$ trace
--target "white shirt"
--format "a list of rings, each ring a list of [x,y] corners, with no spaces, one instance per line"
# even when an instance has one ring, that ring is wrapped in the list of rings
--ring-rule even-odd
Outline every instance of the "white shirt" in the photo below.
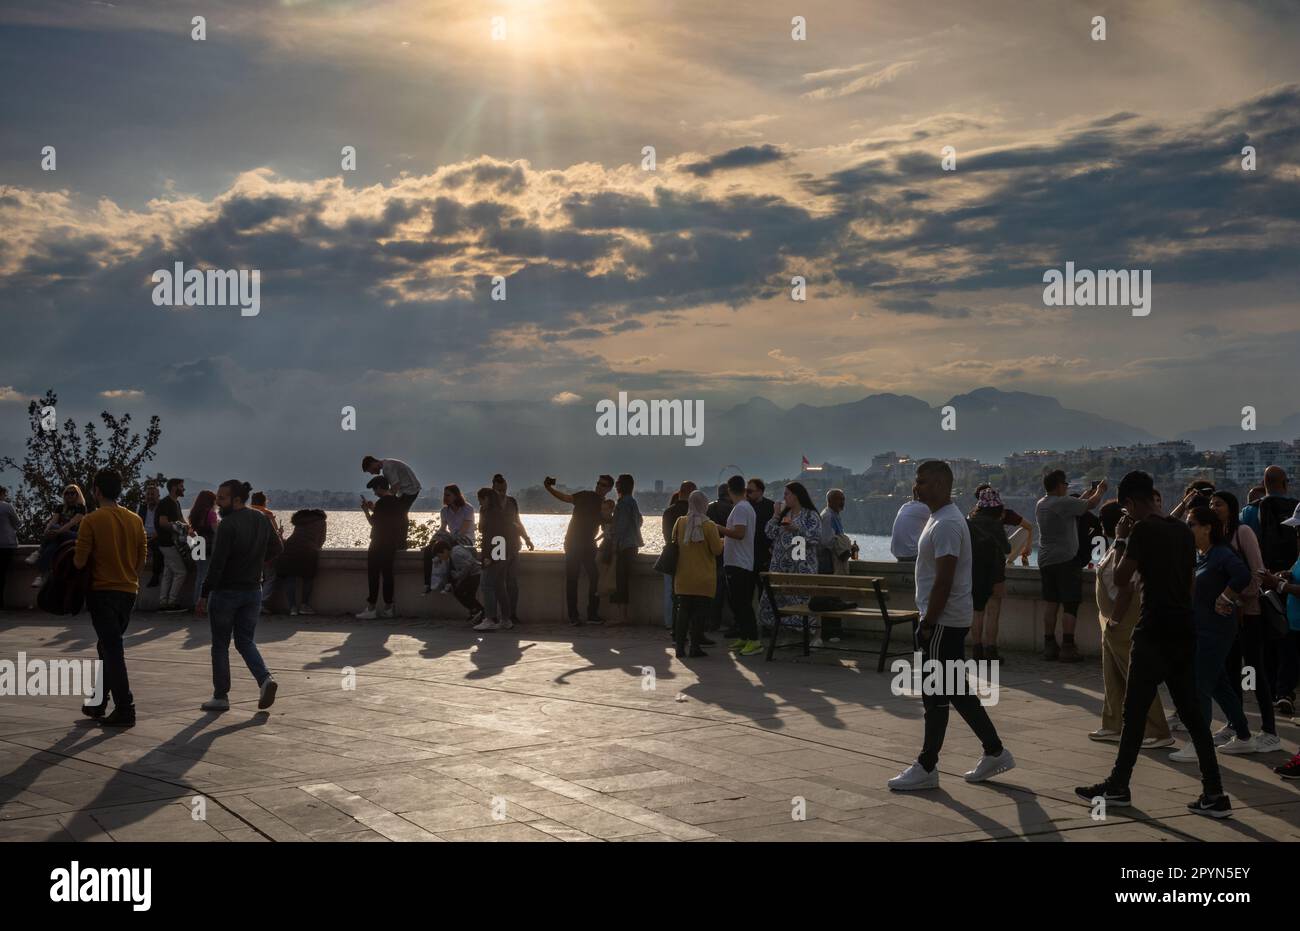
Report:
[[[966,519],[956,505],[950,502],[931,515],[920,536],[915,573],[915,599],[918,610],[924,619],[937,574],[937,559],[946,556],[957,556],[957,564],[948,600],[941,615],[932,620],[945,627],[970,628],[973,619],[972,578],[972,546]]]
[[[748,500],[743,500],[733,506],[726,524],[728,530],[743,525],[745,529],[745,536],[741,539],[735,539],[729,536],[724,538],[724,549],[723,554],[724,566],[732,566],[752,571],[754,567],[754,541],[756,521],[756,513]]]
[[[410,467],[401,460],[389,458],[381,461],[381,473],[388,482],[394,495],[419,494],[421,487],[419,481]]]
[[[892,529],[890,546],[892,555],[896,558],[913,558],[917,556],[918,541],[923,530],[930,517],[930,510],[923,502],[911,500],[901,506],[896,516]]]

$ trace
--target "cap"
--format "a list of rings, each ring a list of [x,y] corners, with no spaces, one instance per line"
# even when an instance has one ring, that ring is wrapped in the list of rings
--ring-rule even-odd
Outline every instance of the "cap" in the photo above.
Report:
[[[978,492],[976,506],[979,509],[991,509],[1000,508],[1004,506],[1002,501],[997,491],[991,487],[986,487]]]

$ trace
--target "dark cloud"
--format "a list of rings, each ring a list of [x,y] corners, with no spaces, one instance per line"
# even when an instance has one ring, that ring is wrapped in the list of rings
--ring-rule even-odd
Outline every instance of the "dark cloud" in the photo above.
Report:
[[[697,177],[710,177],[716,172],[730,169],[750,167],[781,161],[788,157],[778,146],[767,144],[741,146],[710,157],[702,161],[682,165],[683,170]]]

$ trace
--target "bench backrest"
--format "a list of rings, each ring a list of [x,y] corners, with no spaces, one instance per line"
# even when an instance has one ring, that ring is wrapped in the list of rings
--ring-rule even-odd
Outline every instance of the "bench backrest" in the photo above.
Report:
[[[887,594],[884,578],[871,576],[765,572],[760,575],[774,593],[806,595],[834,595],[851,601],[853,596],[873,595],[883,599]]]

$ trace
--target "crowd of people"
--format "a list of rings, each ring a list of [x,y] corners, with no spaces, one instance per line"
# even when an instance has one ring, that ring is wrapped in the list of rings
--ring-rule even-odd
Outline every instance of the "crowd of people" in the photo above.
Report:
[[[1200,480],[1168,512],[1149,474],[1131,471],[1110,500],[1105,480],[1073,493],[1063,470],[1047,473],[1032,523],[1004,505],[996,489],[982,484],[967,515],[953,503],[951,469],[934,459],[917,468],[912,499],[899,508],[890,541],[894,557],[914,568],[918,647],[923,660],[964,661],[968,635],[976,660],[1001,661],[996,636],[1008,565],[1028,562],[1037,539],[1045,660],[1072,663],[1083,659],[1075,642],[1085,566],[1096,565],[1095,594],[1102,627],[1103,708],[1101,726],[1087,737],[1119,745],[1113,771],[1102,784],[1078,787],[1079,796],[1116,805],[1130,804],[1129,783],[1139,750],[1174,746],[1174,731],[1189,738],[1169,759],[1199,764],[1204,791],[1191,810],[1221,818],[1231,812],[1216,757],[1281,751],[1276,718],[1293,715],[1300,660],[1300,503],[1289,497],[1286,473],[1272,465],[1242,507],[1233,494]],[[91,510],[80,487],[68,485],[31,560],[45,577],[62,552],[73,552],[75,568],[91,567],[88,604],[105,670],[106,702],[82,709],[111,727],[135,722],[122,642],[146,564],[163,612],[181,611],[182,584],[194,572],[192,610],[211,619],[214,694],[202,707],[213,712],[228,707],[230,641],[258,683],[260,708],[273,703],[277,687],[255,644],[256,623],[277,589],[284,588],[291,615],[310,614],[312,586],[325,536],[325,512],[308,508],[294,513],[288,539],[264,494],[235,479],[198,494],[185,513],[183,480],[150,483],[135,514],[117,505],[122,479],[110,469],[95,475]],[[761,652],[764,631],[803,620],[778,616],[798,596],[761,594],[760,573],[846,574],[858,550],[843,527],[844,493],[832,488],[820,513],[802,483],[789,481],[773,501],[761,479],[734,475],[710,495],[683,481],[662,516],[663,621],[679,658],[703,658],[716,630],[741,657]],[[438,526],[422,550],[425,594],[447,592],[466,608],[475,631],[512,629],[518,622],[518,560],[523,547],[534,548],[504,477],[498,474],[476,493],[477,510],[456,485],[445,486]],[[560,491],[550,476],[543,487],[573,509],[564,541],[565,597],[570,624],[602,624],[601,597],[627,615],[634,559],[646,542],[632,474],[599,475],[592,490]],[[401,460],[366,456],[361,465],[376,499],[360,498],[371,532],[367,556],[368,598],[360,619],[394,617],[394,561],[408,545],[409,511],[422,489],[413,469]],[[933,788],[951,706],[979,736],[984,753],[966,780],[981,782],[1016,765],[972,689],[926,693],[923,747],[915,763],[888,783],[899,791]],[[12,559],[19,521],[0,487],[0,568]],[[814,620],[817,645],[845,635],[833,619]],[[1285,779],[1300,779],[1299,754],[1274,770]],[[1253,691],[1261,726],[1252,732],[1244,692]],[[1158,691],[1165,684],[1176,713],[1167,718]],[[579,582],[586,576],[585,618],[579,610]],[[1227,723],[1211,733],[1215,704]]]
[[[1120,744],[1116,766],[1104,784],[1079,788],[1079,795],[1128,805],[1128,783],[1139,750],[1173,747],[1175,731],[1187,733],[1189,741],[1170,754],[1171,761],[1200,764],[1204,791],[1196,810],[1222,817],[1231,810],[1219,778],[1216,754],[1237,755],[1282,751],[1276,718],[1295,714],[1295,690],[1300,671],[1300,503],[1287,495],[1288,479],[1283,469],[1270,465],[1242,508],[1235,495],[1201,479],[1187,486],[1182,499],[1166,515],[1162,498],[1147,472],[1129,472],[1110,501],[1105,480],[1071,494],[1065,472],[1056,469],[1044,476],[1044,492],[1035,507],[1045,660],[1072,663],[1081,661],[1074,634],[1083,595],[1083,569],[1095,565],[1095,597],[1102,629],[1103,708],[1101,725],[1088,738]],[[969,584],[973,657],[997,660],[997,613],[1005,585],[1005,567],[1019,559],[1027,565],[1036,527],[1005,507],[993,487],[981,484],[965,524],[971,559],[955,566],[961,585]],[[923,497],[919,470],[916,492],[895,517],[890,549],[899,561],[917,563],[916,584],[923,634],[926,625],[924,543],[940,515]],[[904,772],[895,788],[927,788],[934,768],[923,753],[919,772]],[[1300,779],[1300,754],[1273,770],[1286,780]],[[1246,713],[1245,692],[1253,690],[1261,724],[1254,733]],[[1167,718],[1157,689],[1165,683],[1176,712]],[[1210,733],[1215,704],[1227,723]],[[988,729],[977,716],[968,720],[984,738]],[[1059,613],[1062,641],[1055,638]]]

